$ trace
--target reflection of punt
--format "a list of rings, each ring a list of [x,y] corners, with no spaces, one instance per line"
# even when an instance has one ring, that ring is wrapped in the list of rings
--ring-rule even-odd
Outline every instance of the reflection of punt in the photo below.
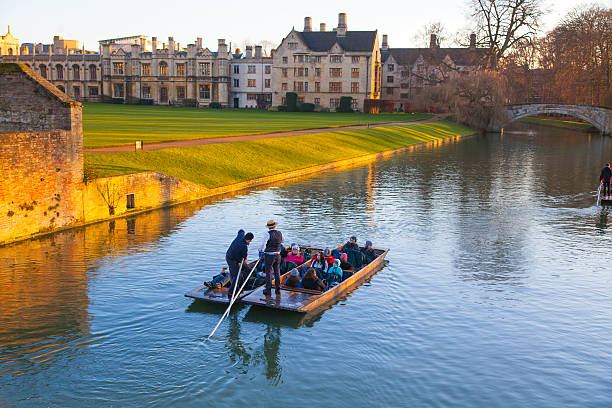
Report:
[[[222,288],[210,288],[204,285],[202,285],[186,293],[185,296],[195,299],[208,302],[223,304],[228,304],[229,300],[227,295],[230,282],[228,277],[223,283]],[[236,303],[240,302],[240,299],[258,288],[253,289],[243,291]],[[307,252],[314,250],[320,251],[322,250],[318,248],[307,247],[303,249]],[[300,266],[300,267],[309,265],[309,261]],[[254,265],[255,261],[248,264],[252,267]],[[250,281],[254,280],[253,276]]]
[[[604,206],[612,206],[612,196],[605,196],[601,195],[601,191],[603,187],[603,184],[600,184],[598,191],[597,203],[598,207],[599,205]]]
[[[241,299],[244,303],[276,309],[287,310],[297,312],[306,313],[320,308],[324,305],[333,301],[377,272],[381,267],[388,250],[374,249],[378,257],[358,271],[353,275],[336,286],[324,292],[311,290],[302,288],[295,288],[283,286],[285,281],[289,275],[288,273],[281,276],[281,294],[278,298],[273,291],[271,296],[266,297],[263,293],[264,287],[259,287]]]

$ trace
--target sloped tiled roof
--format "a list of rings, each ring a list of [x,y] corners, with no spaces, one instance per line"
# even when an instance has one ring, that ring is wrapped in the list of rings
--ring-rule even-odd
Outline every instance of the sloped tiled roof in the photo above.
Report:
[[[482,48],[471,49],[469,48],[392,48],[382,51],[382,61],[385,62],[391,54],[399,65],[413,65],[421,55],[427,64],[440,64],[448,55],[456,65],[467,66],[482,65],[486,59],[487,50]]]
[[[377,31],[347,31],[345,36],[338,36],[336,32],[330,31],[313,31],[309,32],[297,32],[300,37],[310,50],[317,52],[325,52],[330,50],[336,42],[346,51],[351,52],[369,52],[373,50]]]

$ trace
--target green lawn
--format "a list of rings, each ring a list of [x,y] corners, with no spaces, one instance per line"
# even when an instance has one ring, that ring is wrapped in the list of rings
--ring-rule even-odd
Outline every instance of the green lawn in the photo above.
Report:
[[[559,127],[578,129],[589,129],[592,125],[588,123],[571,121],[558,120],[541,118],[533,117],[528,117],[521,119],[522,121],[540,124]]]
[[[470,129],[450,122],[434,122],[419,124],[333,132],[221,144],[217,144],[139,152],[104,154],[85,154],[86,166],[94,171],[98,177],[150,170],[157,171],[211,188],[286,171],[410,145],[474,132]]]
[[[145,142],[159,142],[172,140],[223,137],[238,135],[254,134],[312,128],[335,127],[358,124],[415,121],[430,117],[430,114],[372,114],[354,113],[350,114],[332,113],[301,113],[273,112],[253,110],[218,110],[181,107],[127,105],[98,103],[83,103],[83,121],[84,143],[85,148],[129,144],[141,139]]]

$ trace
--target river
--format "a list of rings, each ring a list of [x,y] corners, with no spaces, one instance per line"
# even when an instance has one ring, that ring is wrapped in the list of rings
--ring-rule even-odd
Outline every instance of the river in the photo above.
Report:
[[[612,158],[612,138],[543,127],[516,125],[501,134],[488,134],[402,154],[380,161],[223,198],[192,203],[68,231],[0,248],[0,407],[160,406],[253,407],[612,407],[612,219],[595,205],[595,191],[601,165]],[[322,313],[302,319],[297,316],[238,305],[210,342],[205,341],[224,309],[194,302],[182,295],[222,269],[225,250],[240,227],[254,232],[258,242],[270,217],[276,219],[288,242],[336,246],[355,234],[361,243],[370,238],[376,247],[389,248],[388,264],[367,282]]]

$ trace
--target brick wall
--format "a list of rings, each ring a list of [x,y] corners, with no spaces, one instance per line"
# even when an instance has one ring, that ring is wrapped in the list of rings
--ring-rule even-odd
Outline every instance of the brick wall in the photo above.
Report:
[[[10,241],[16,238],[73,224],[82,218],[83,165],[81,107],[79,103],[73,101],[25,66],[16,64],[0,64],[0,175],[0,243]]]

